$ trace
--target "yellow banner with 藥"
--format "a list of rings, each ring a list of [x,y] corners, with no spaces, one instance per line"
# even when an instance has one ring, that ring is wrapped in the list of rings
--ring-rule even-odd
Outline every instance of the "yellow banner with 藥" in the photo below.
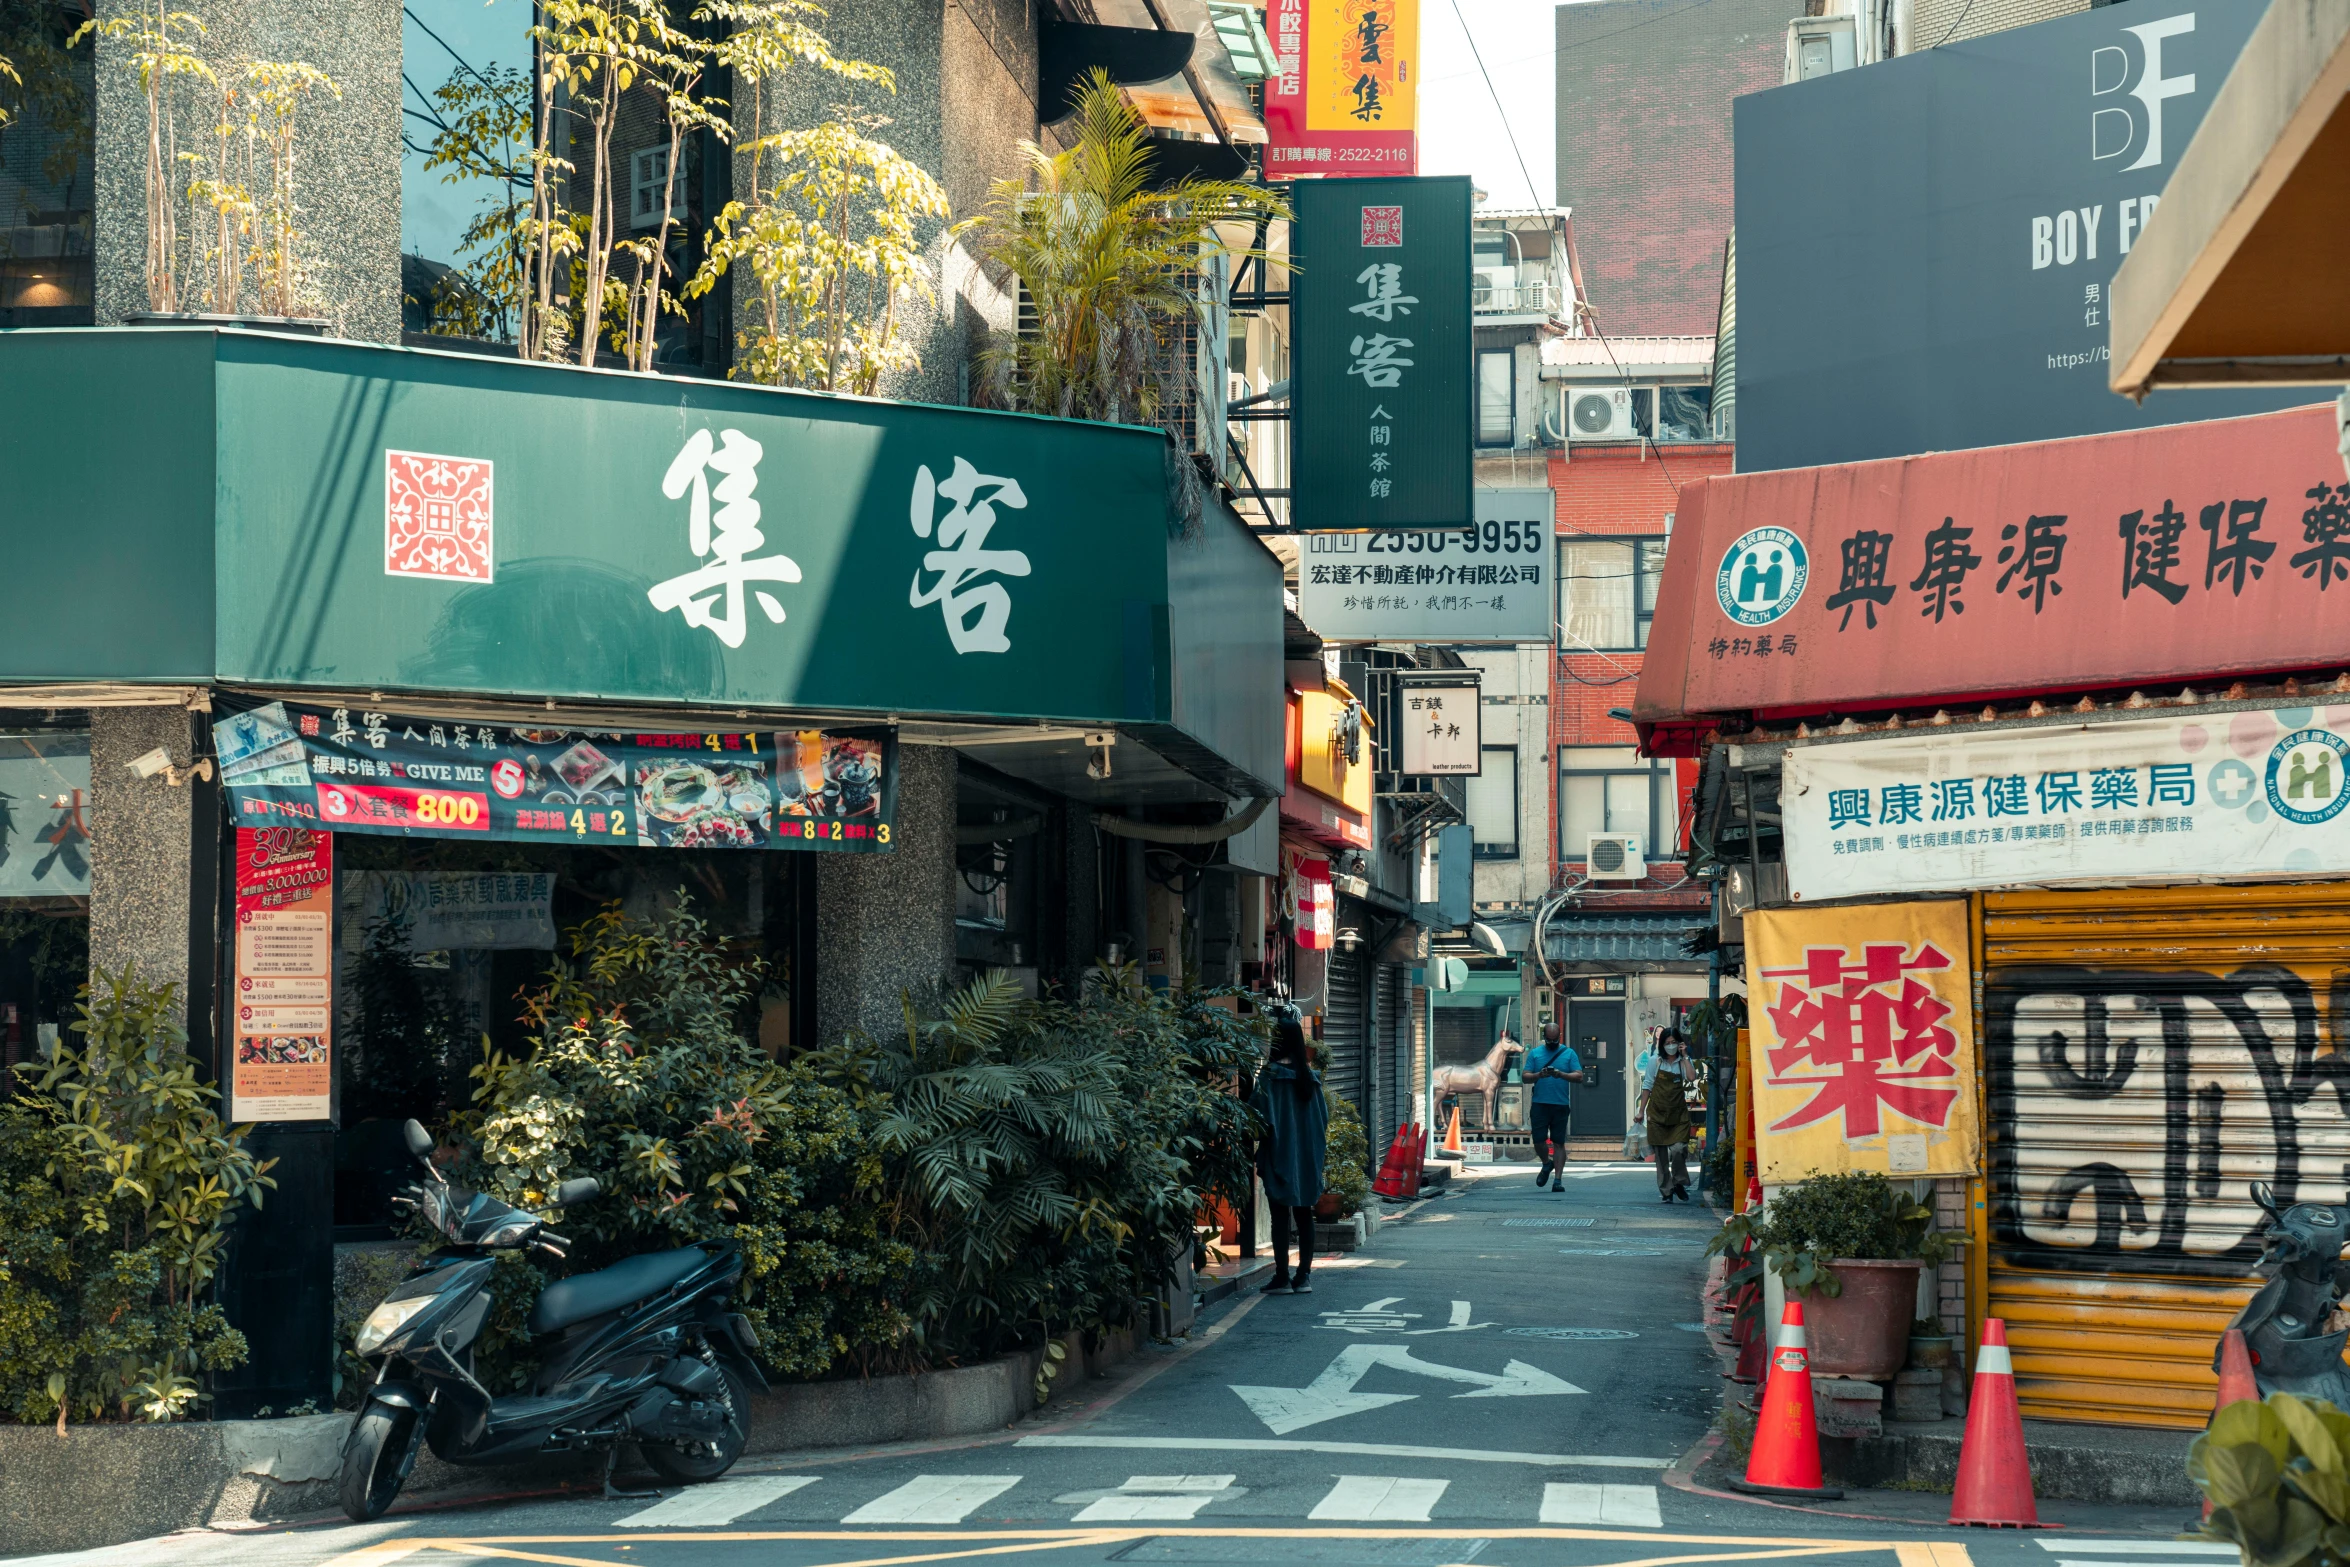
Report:
[[[1310,0],[1308,43],[1311,59],[1306,75],[1306,125],[1312,130],[1409,131],[1416,128],[1416,95],[1419,73],[1419,0]]]
[[[1974,1174],[1978,1158],[1977,1042],[1973,1033],[1967,904],[1961,899],[1755,912],[1745,916],[1757,1160],[1764,1183],[1794,1182],[1812,1174],[1864,1170],[1897,1177]]]

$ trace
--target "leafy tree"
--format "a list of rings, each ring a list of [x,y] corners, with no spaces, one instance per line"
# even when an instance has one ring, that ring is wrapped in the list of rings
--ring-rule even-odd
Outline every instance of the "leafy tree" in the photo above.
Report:
[[[183,160],[177,142],[174,82],[198,81],[217,86],[217,76],[198,50],[206,34],[202,21],[192,13],[170,10],[168,0],[140,0],[136,13],[90,20],[75,31],[69,45],[91,36],[118,40],[121,64],[137,79],[145,103],[147,123],[145,277],[150,311],[171,312],[183,309],[174,174]]]
[[[425,168],[450,184],[480,184],[497,192],[473,212],[458,243],[461,268],[436,281],[429,299],[415,302],[428,308],[430,334],[513,342],[524,305],[531,201],[532,81],[528,72],[491,65],[486,71],[460,65],[432,94],[438,128],[426,150]]]
[[[246,1202],[260,1206],[274,1161],[257,1161],[244,1145],[249,1128],[223,1126],[214,1107],[218,1090],[201,1080],[176,1021],[177,987],[147,985],[129,969],[98,972],[72,1031],[84,1039],[79,1049],[61,1043],[31,1091],[0,1104],[0,1407],[23,1420],[142,1416],[163,1421],[181,1415],[198,1398],[197,1372],[241,1364],[247,1345],[207,1296],[229,1225]]]

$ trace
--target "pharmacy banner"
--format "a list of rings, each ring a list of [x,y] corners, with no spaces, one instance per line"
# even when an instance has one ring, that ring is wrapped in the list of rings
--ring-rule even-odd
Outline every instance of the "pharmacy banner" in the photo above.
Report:
[[[333,869],[331,834],[296,827],[239,828],[235,847],[235,988],[229,1116],[239,1122],[306,1122],[332,1119]]]
[[[1898,1177],[1973,1174],[1977,1161],[1976,1042],[1972,1029],[1969,926],[1966,902],[1953,899],[1834,908],[1752,911],[1745,916],[1755,1133],[1761,1180],[1771,1185],[1856,1169]]]
[[[216,758],[240,825],[297,825],[328,831],[548,843],[577,842],[648,847],[886,852],[892,843],[895,799],[895,740],[887,728],[673,733],[598,731],[449,722],[357,707],[312,708],[277,702],[226,713],[213,727]]]
[[[2011,886],[2335,874],[2350,871],[2350,839],[2343,831],[2350,749],[2350,705],[2249,711],[2013,730],[1976,736],[1917,736],[1792,748],[1785,757],[1782,797],[1791,897],[1799,902],[1874,893]]]

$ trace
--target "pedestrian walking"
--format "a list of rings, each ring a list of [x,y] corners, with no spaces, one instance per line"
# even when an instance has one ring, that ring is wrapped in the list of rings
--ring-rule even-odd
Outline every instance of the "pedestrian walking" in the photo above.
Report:
[[[1564,1192],[1563,1176],[1572,1108],[1572,1085],[1585,1079],[1579,1055],[1562,1040],[1561,1026],[1555,1019],[1543,1029],[1543,1042],[1526,1054],[1521,1076],[1530,1085],[1530,1125],[1534,1149],[1541,1162],[1536,1184],[1538,1189],[1550,1182],[1554,1192]]]
[[[1655,1050],[1644,1054],[1640,1068],[1647,1138],[1655,1158],[1660,1201],[1690,1201],[1686,1157],[1692,1130],[1687,1105],[1687,1065],[1685,1044],[1679,1029],[1667,1027],[1660,1035]]]
[[[1314,1071],[1302,1027],[1294,1015],[1277,1018],[1267,1064],[1255,1086],[1250,1103],[1269,1129],[1258,1147],[1257,1169],[1271,1213],[1275,1271],[1264,1293],[1310,1293],[1316,1204],[1324,1192],[1329,1109],[1318,1077]],[[1289,1261],[1292,1232],[1297,1238],[1298,1261],[1293,1274]]]

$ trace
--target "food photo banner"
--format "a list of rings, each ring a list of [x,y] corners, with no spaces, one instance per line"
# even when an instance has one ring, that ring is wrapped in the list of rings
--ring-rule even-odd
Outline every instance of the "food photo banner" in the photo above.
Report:
[[[817,729],[679,733],[541,728],[450,722],[358,707],[311,707],[275,702],[225,713],[214,726],[215,755],[240,827],[296,825],[322,831],[547,843],[588,842],[670,848],[782,849],[858,853],[888,852],[892,842],[896,779],[895,739],[887,729]]]
[[[1803,901],[1887,892],[2095,882],[2174,882],[2226,875],[2231,878],[2335,874],[2350,870],[2342,813],[2350,793],[2350,706],[2336,705],[2027,729],[1959,738],[1910,737],[1790,748],[1786,756],[1781,794],[1792,900]]]

